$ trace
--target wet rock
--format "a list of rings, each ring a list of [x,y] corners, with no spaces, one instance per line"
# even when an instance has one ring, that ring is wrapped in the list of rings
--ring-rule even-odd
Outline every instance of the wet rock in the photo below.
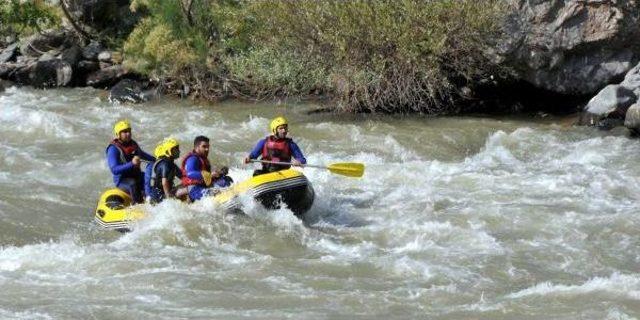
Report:
[[[108,100],[113,103],[122,103],[126,102],[133,103],[137,103],[145,101],[147,99],[143,93],[143,86],[141,82],[129,79],[123,79],[110,89]]]
[[[32,85],[39,88],[60,87],[68,85],[72,79],[73,71],[70,64],[60,59],[53,59],[55,60],[39,61],[35,66],[33,76]]]
[[[67,35],[64,31],[60,30],[51,30],[44,32],[35,34],[25,39],[21,43],[20,48],[20,52],[25,56],[34,57],[38,57],[44,53],[53,49],[61,48],[66,41]]]
[[[64,50],[59,58],[66,62],[73,67],[76,67],[82,56],[82,50],[79,46],[75,45],[72,45],[72,46]]]
[[[636,27],[640,21],[640,11],[637,6],[637,1],[614,1],[508,0],[511,12],[503,25],[503,36],[488,53],[496,62],[515,70],[517,77],[533,84],[537,87],[563,94],[588,94],[593,93],[623,75],[640,60],[640,43],[636,39],[640,38],[640,29]]]
[[[635,134],[640,133],[640,103],[636,103],[631,106],[628,109],[625,117],[624,126],[631,130],[632,132],[637,133]]]
[[[87,78],[87,85],[98,88],[103,88],[108,87],[124,77],[130,73],[123,66],[119,65],[115,65],[110,67],[98,70],[90,74]]]
[[[18,51],[18,43],[14,43],[5,48],[4,50],[0,51],[0,63],[10,62],[11,61],[15,61]]]
[[[85,60],[97,60],[99,53],[103,51],[104,49],[100,43],[96,41],[91,41],[89,44],[82,49],[82,55]]]
[[[619,119],[624,119],[628,108],[637,101],[637,97],[631,90],[619,85],[608,85],[594,97],[590,100],[585,108],[588,118],[587,116],[588,125],[597,125],[604,119],[610,118]]]

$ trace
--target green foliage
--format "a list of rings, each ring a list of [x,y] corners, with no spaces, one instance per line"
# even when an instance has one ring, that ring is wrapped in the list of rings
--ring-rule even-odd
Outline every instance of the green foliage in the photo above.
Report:
[[[449,112],[459,97],[457,89],[492,71],[492,65],[483,57],[483,50],[498,32],[500,17],[504,14],[503,1],[497,0],[326,0],[322,1],[308,0],[252,1],[242,0],[134,0],[131,8],[148,10],[149,15],[130,36],[125,47],[128,61],[139,71],[160,76],[196,81],[203,90],[218,96],[239,95],[260,98],[276,95],[302,96],[322,92],[334,97],[338,107],[347,110],[442,113]]]
[[[30,0],[26,1],[14,0],[4,0],[0,6],[0,33],[7,33],[13,31],[23,34],[27,34],[35,32],[39,32],[47,28],[58,26],[60,23],[60,16],[54,6],[47,4],[41,0]]]

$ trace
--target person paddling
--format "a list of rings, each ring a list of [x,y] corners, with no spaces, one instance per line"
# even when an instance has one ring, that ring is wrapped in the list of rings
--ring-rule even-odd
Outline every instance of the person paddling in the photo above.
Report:
[[[131,197],[134,203],[139,203],[143,201],[143,174],[140,168],[141,159],[152,162],[156,160],[154,157],[143,151],[132,137],[131,126],[129,120],[121,120],[114,125],[113,132],[115,137],[107,147],[106,151],[107,162],[113,176],[113,180],[116,187],[128,193]]]
[[[219,188],[229,186],[233,180],[226,176],[228,169],[225,167],[220,170],[212,170],[208,157],[210,147],[209,138],[202,136],[197,136],[194,140],[194,149],[183,159],[181,167],[182,175],[182,185],[188,188],[188,193],[190,201],[195,201],[201,199],[202,197],[216,194]]]
[[[174,162],[180,155],[179,142],[173,138],[167,138],[158,144],[154,152],[156,160],[153,164],[147,166],[145,172],[145,193],[151,203],[158,203],[167,198],[171,198],[175,197],[180,198],[184,197],[188,192],[186,187],[174,188],[174,178],[182,178],[182,173],[180,169]]]
[[[261,160],[276,162],[285,162],[295,166],[302,166],[306,164],[306,159],[298,145],[292,139],[287,137],[288,131],[288,122],[286,118],[280,116],[273,119],[270,124],[270,128],[271,134],[257,143],[251,152],[244,160],[245,164],[251,162],[251,160],[261,158]],[[290,168],[290,165],[262,163],[262,169],[254,171],[254,176],[261,174],[277,171]]]

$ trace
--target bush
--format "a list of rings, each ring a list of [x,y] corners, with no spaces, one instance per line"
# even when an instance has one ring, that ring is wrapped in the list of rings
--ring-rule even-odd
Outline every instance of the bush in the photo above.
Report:
[[[25,1],[15,0],[4,0],[0,6],[0,34],[5,35],[16,32],[22,34],[29,34],[35,32],[39,32],[44,29],[58,26],[60,23],[60,15],[56,7],[48,4],[41,0],[29,0]]]
[[[349,111],[369,111],[443,113],[454,111],[460,96],[458,89],[491,72],[492,65],[483,57],[483,50],[498,31],[500,19],[504,9],[501,0],[380,0],[376,1],[358,0],[347,1],[335,0],[316,1],[308,0],[257,1],[226,0],[135,0],[131,7],[144,7],[150,14],[130,36],[125,47],[129,63],[138,70],[149,74],[195,82],[202,92],[207,92],[215,98],[229,95],[265,98],[277,95],[302,96],[323,92],[335,98],[337,108]]]

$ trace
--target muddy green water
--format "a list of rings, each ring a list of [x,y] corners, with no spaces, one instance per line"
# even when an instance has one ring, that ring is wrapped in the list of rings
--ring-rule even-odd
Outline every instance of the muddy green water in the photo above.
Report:
[[[162,101],[133,106],[113,106],[97,91],[86,89],[38,91],[26,88],[9,88],[0,95],[0,319],[547,319],[634,319],[640,316],[640,183],[640,143],[619,131],[604,133],[588,128],[567,127],[561,119],[495,119],[475,117],[442,118],[355,116],[306,113],[317,106],[234,103],[206,106],[187,101]],[[212,138],[211,162],[228,165],[236,182],[250,177],[251,167],[241,166],[241,159],[259,139],[266,135],[269,119],[280,113],[291,119],[291,134],[304,151],[309,163],[365,162],[367,174],[361,179],[352,179],[309,168],[303,170],[316,190],[316,203],[302,222],[285,209],[269,211],[250,201],[245,203],[246,216],[228,216],[205,202],[188,205],[170,200],[149,209],[153,214],[128,235],[103,231],[93,223],[93,211],[98,195],[112,184],[104,155],[114,121],[125,117],[132,121],[134,138],[149,152],[166,135],[180,139],[184,156],[194,136],[202,133]]]

